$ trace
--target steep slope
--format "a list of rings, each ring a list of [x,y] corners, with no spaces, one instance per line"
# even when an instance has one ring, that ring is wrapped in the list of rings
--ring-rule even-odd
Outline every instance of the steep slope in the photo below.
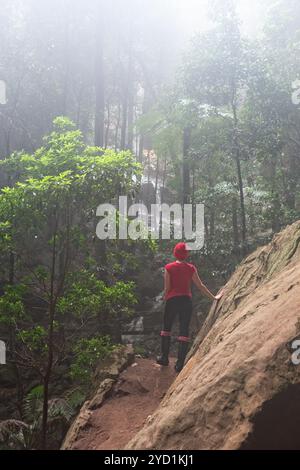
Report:
[[[213,306],[193,345],[185,367],[171,386],[158,408],[142,429],[127,445],[127,449],[209,449],[300,448],[299,426],[300,406],[300,367],[292,364],[290,342],[300,334],[300,221],[275,236],[270,244],[257,250],[243,261],[225,287],[224,299]]]

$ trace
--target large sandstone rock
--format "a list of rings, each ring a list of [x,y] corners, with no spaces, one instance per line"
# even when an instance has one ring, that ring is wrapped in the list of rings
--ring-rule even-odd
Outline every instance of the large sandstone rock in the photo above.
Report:
[[[127,449],[244,449],[273,448],[277,449],[300,448],[299,426],[300,422],[300,367],[291,362],[291,343],[300,333],[300,221],[275,236],[270,244],[257,250],[243,261],[226,285],[224,298],[213,306],[191,349],[186,365],[166,394],[159,407],[142,429],[127,445]]]

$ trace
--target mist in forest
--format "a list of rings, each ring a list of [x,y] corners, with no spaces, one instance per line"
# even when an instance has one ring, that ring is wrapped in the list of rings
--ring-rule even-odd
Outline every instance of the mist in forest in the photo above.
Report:
[[[96,136],[96,142],[107,145],[118,137],[117,147],[124,147],[124,128],[122,136],[121,122],[124,117],[124,104],[130,108],[126,126],[132,127],[135,119],[151,106],[151,101],[161,89],[176,81],[176,72],[192,38],[197,34],[213,28],[218,5],[225,5],[224,1],[210,2],[203,0],[115,0],[111,1],[95,0],[84,1],[80,0],[2,0],[0,14],[0,80],[6,83],[7,106],[1,109],[0,150],[2,155],[8,155],[12,150],[24,148],[30,150],[34,149],[51,124],[53,117],[57,115],[69,115],[81,129],[89,140],[93,141],[93,115],[96,106],[100,111],[97,115],[107,114],[100,119],[110,120],[115,129],[106,129],[106,135]],[[239,0],[236,13],[243,34],[259,35],[269,5],[276,2]],[[132,110],[133,94],[135,102]]]
[[[2,351],[0,374],[0,449],[59,449],[71,423],[92,390],[95,370],[101,370],[101,361],[112,355],[133,331],[142,342],[135,345],[135,353],[152,359],[159,347],[161,297],[164,265],[172,259],[175,238],[107,239],[105,230],[97,238],[98,206],[115,207],[120,197],[126,197],[131,204],[142,202],[148,211],[156,201],[170,207],[176,203],[179,213],[185,204],[203,207],[204,246],[191,254],[193,261],[212,292],[218,292],[246,255],[270,241],[275,234],[300,218],[300,1],[294,0],[0,0],[0,344]],[[195,304],[200,316],[195,323],[194,337],[209,311],[208,299],[195,295]],[[247,289],[263,280],[250,275]],[[276,253],[267,259],[268,269],[272,269]],[[150,327],[142,331],[144,315]],[[163,219],[159,214],[157,228],[162,229]],[[291,251],[295,252],[298,242],[296,237]],[[143,227],[151,225],[147,216]],[[209,299],[220,300],[211,293]]]

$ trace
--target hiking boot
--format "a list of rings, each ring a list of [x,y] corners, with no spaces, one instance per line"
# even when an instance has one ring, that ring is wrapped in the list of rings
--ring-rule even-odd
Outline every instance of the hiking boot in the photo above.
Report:
[[[168,366],[169,364],[169,360],[164,358],[163,356],[159,356],[156,361],[157,363],[158,364],[164,366]]]
[[[188,351],[189,345],[189,343],[187,342],[180,341],[179,343],[178,354],[178,358],[174,368],[176,369],[174,370],[178,373],[182,370],[184,366],[184,362]]]
[[[161,352],[162,352],[161,356],[158,357],[156,362],[160,365],[164,366],[168,366],[169,364],[169,360],[168,360],[170,345],[171,337],[169,336],[162,336],[161,339]]]

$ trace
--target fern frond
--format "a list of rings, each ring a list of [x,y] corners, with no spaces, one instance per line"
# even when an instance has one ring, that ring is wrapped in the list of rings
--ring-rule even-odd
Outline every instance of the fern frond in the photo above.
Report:
[[[56,398],[49,400],[49,408],[48,410],[49,420],[60,417],[65,419],[68,423],[72,418],[75,410],[67,400],[63,398]]]

